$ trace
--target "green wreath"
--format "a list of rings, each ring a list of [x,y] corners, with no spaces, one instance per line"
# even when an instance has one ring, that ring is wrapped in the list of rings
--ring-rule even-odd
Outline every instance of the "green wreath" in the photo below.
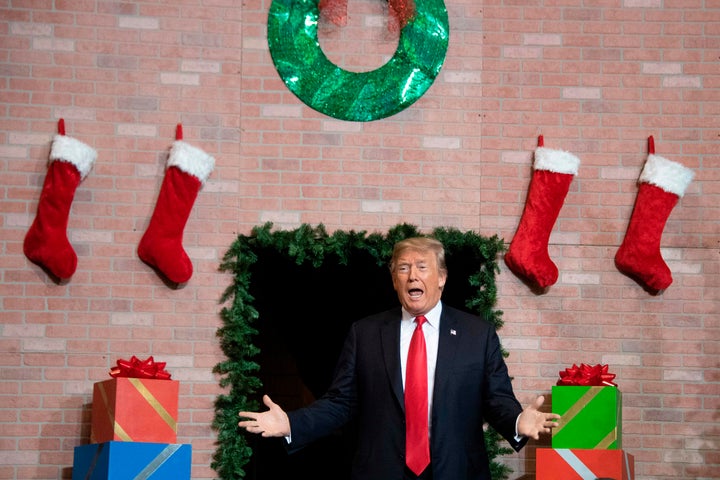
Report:
[[[268,15],[268,37],[269,49],[275,66],[285,84],[300,100],[310,107],[331,117],[351,121],[369,121],[387,117],[405,109],[419,99],[431,85],[442,67],[448,46],[449,28],[447,11],[443,0],[424,0],[417,4],[415,16],[402,28],[397,49],[393,57],[380,68],[367,72],[349,72],[332,63],[323,52],[318,41],[317,30],[319,15],[318,0],[273,0]]]

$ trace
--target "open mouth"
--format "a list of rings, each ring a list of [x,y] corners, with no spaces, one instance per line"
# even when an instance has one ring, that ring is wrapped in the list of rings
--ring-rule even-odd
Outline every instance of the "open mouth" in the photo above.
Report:
[[[413,288],[408,291],[409,296],[412,298],[418,298],[422,296],[424,292],[424,291],[418,288]]]

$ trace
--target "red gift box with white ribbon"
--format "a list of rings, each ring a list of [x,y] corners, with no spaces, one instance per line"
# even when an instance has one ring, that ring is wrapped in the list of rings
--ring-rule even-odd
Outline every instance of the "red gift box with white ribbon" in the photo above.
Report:
[[[599,479],[630,480],[635,480],[634,457],[623,450],[587,449],[565,449],[537,448],[536,453],[536,480],[595,480]]]

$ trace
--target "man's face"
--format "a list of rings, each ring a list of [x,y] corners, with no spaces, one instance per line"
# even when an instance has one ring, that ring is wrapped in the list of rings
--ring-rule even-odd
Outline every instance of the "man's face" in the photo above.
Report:
[[[436,258],[434,252],[422,252],[414,250],[406,250],[397,259],[392,273],[393,285],[402,306],[414,316],[425,314],[439,302],[446,279],[446,274],[439,271]]]

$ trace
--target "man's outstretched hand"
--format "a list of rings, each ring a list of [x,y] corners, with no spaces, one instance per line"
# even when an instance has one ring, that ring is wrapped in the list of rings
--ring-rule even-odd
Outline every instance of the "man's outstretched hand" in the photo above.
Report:
[[[286,437],[290,435],[290,426],[288,417],[285,411],[271,400],[268,395],[263,395],[263,403],[269,410],[262,412],[239,412],[239,417],[248,420],[242,420],[238,423],[238,427],[245,428],[247,432],[260,434],[264,437]]]
[[[521,414],[518,421],[518,434],[524,436],[532,438],[536,440],[539,439],[540,434],[550,434],[553,428],[558,426],[558,422],[561,418],[560,415],[552,413],[544,413],[539,411],[544,402],[544,396],[540,394],[533,403],[533,404],[525,408]]]

